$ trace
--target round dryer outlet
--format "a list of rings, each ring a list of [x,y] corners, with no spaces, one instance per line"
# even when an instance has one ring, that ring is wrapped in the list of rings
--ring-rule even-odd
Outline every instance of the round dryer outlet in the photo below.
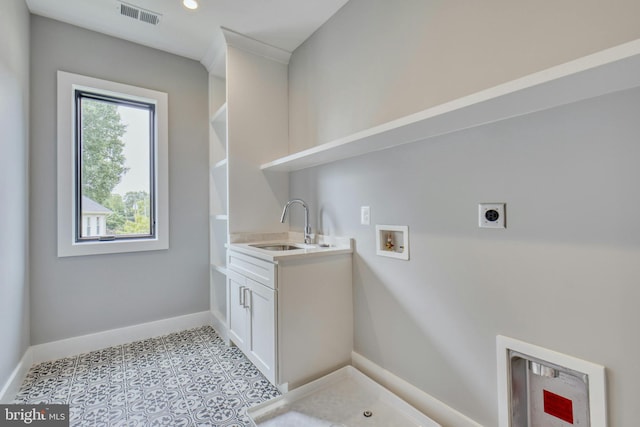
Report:
[[[481,203],[479,206],[479,228],[506,228],[505,203]]]

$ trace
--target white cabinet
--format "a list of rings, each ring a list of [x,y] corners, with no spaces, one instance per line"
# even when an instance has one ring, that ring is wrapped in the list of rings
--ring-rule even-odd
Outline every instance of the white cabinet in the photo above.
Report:
[[[227,285],[228,289],[227,294],[228,299],[227,316],[227,320],[229,331],[229,337],[239,348],[244,350],[247,333],[249,318],[249,312],[245,302],[246,294],[246,278],[230,270],[227,273]]]
[[[276,374],[275,363],[276,359],[275,348],[276,323],[275,319],[276,307],[275,290],[238,273],[230,269],[227,274],[229,303],[228,312],[228,323],[230,339],[234,342],[272,383],[276,383]]]
[[[247,278],[247,288],[246,303],[250,312],[246,345],[246,351],[250,359],[270,381],[275,382],[276,378],[276,347],[275,343],[276,333],[276,323],[275,319],[276,311],[276,305],[275,290],[268,288]]]
[[[281,258],[272,262],[235,251],[232,244],[228,256],[227,293],[228,297],[227,322],[231,341],[236,344],[271,382],[283,391],[302,385],[350,363],[353,341],[352,275],[351,252],[333,255]]]

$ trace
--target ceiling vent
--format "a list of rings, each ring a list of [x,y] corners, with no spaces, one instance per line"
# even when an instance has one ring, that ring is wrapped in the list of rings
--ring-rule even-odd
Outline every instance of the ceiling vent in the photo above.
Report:
[[[160,22],[161,14],[148,10],[139,7],[128,3],[123,2],[119,2],[118,8],[121,15],[154,25],[156,25]]]

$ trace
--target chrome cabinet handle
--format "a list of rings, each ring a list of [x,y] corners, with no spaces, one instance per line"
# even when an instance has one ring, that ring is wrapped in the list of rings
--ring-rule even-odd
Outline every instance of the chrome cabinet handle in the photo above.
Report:
[[[248,294],[249,295],[244,295],[244,304],[245,303],[244,307],[247,308],[251,308],[251,292],[249,288],[247,287],[245,287],[243,293],[244,294],[244,291],[249,291]]]
[[[242,307],[246,307],[245,304],[245,294],[244,292],[245,288],[244,286],[240,286],[239,289],[239,303]]]

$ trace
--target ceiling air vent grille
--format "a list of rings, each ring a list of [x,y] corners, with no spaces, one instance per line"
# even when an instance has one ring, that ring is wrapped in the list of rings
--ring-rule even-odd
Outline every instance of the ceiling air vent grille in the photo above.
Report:
[[[123,3],[121,3],[120,6],[120,13],[125,16],[127,16],[131,18],[138,19],[140,10],[136,8]]]
[[[123,2],[119,2],[119,10],[121,15],[125,16],[144,22],[154,25],[157,25],[160,21],[161,14],[148,10],[138,7],[128,3]]]
[[[159,20],[159,15],[154,13],[141,10],[140,13],[139,20],[145,22],[149,23],[153,25],[157,25],[159,23],[160,19]]]

